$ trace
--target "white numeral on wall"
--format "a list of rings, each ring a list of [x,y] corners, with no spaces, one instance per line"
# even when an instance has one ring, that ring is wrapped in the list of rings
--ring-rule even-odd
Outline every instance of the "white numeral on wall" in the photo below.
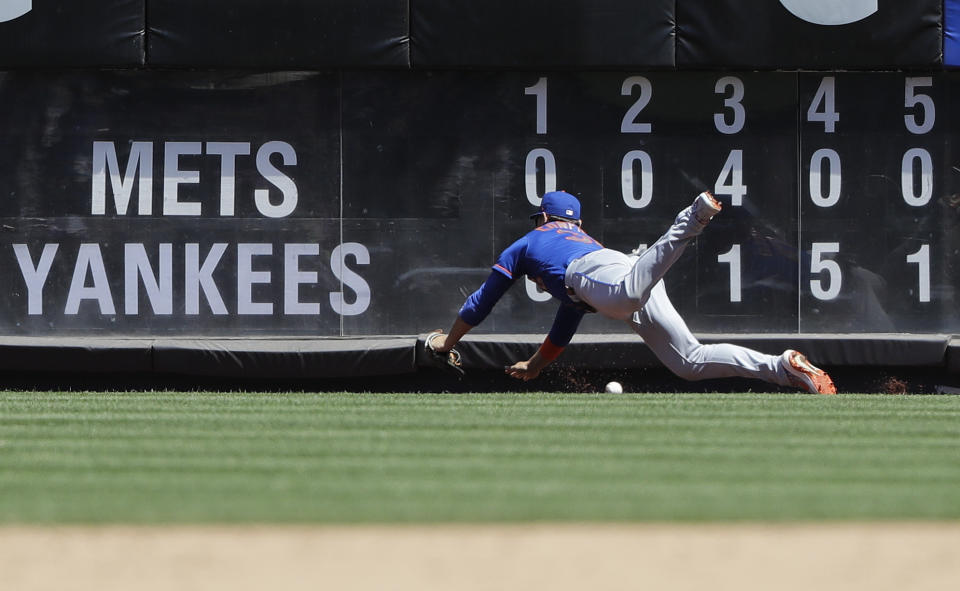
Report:
[[[621,185],[623,201],[629,208],[641,209],[647,207],[652,200],[653,182],[653,172],[651,156],[643,150],[632,150],[623,157],[621,169]],[[638,198],[636,192],[634,167],[636,162],[640,162],[640,193]]]
[[[842,174],[840,157],[836,151],[828,148],[816,150],[811,157],[809,175],[809,191],[810,197],[814,204],[820,207],[830,207],[836,204],[840,199]],[[827,193],[823,194],[823,184],[822,180],[825,175],[828,179]],[[826,176],[823,169],[825,161],[827,165]]]
[[[810,288],[813,296],[821,300],[833,300],[839,295],[842,284],[842,275],[840,266],[834,260],[823,258],[823,255],[839,253],[839,243],[835,242],[828,243],[812,243],[810,275],[816,275],[826,271],[826,277],[822,276],[810,279]]]
[[[918,265],[918,302],[930,302],[930,246],[925,244],[916,252],[906,256],[907,263]]]
[[[527,295],[532,301],[539,302],[544,302],[549,301],[552,297],[549,292],[540,292],[536,283],[525,276],[524,282]]]
[[[734,244],[728,252],[720,254],[717,258],[718,262],[730,265],[729,294],[729,302],[742,302],[741,277],[741,265],[740,244]]]
[[[825,133],[834,133],[836,124],[840,120],[840,116],[835,107],[835,76],[828,76],[823,78],[807,111],[807,120],[811,122],[823,122]]]
[[[528,202],[538,208],[542,200],[542,194],[556,190],[557,185],[556,176],[556,162],[554,156],[550,150],[545,148],[535,148],[528,153],[525,164],[525,189]],[[541,169],[543,173],[543,189],[542,193],[538,191],[538,187]]]
[[[727,195],[731,197],[732,206],[741,206],[744,197],[747,193],[747,187],[743,181],[743,150],[739,149],[733,149],[730,153],[716,182],[713,191],[715,195]]]
[[[621,133],[651,133],[652,129],[652,123],[637,123],[636,120],[642,111],[650,102],[652,95],[652,85],[648,79],[642,76],[632,76],[624,80],[621,89],[621,96],[632,96],[634,87],[640,86],[640,95],[623,117],[621,124]]]
[[[743,129],[745,122],[745,110],[742,104],[742,100],[744,97],[744,86],[742,80],[736,77],[730,76],[719,78],[715,86],[715,94],[724,94],[727,88],[731,88],[731,96],[724,100],[724,107],[731,110],[733,119],[731,123],[727,123],[726,114],[722,113],[714,113],[714,121],[716,129],[723,134],[735,134],[739,132]]]
[[[536,133],[542,135],[547,133],[547,77],[541,77],[535,85],[525,88],[524,95],[532,95],[536,97]]]
[[[902,160],[901,179],[901,186],[903,199],[909,205],[918,207],[926,205],[930,200],[933,194],[933,164],[931,156],[928,151],[922,148],[911,148],[905,152]],[[920,167],[919,184],[914,173],[915,161],[919,161]]]
[[[915,92],[918,87],[930,87],[934,84],[931,76],[924,77],[907,77],[905,81],[905,99],[904,106],[909,109],[918,105],[922,108],[923,117],[918,117],[918,113],[906,114],[904,118],[905,127],[910,133],[919,135],[928,133],[933,128],[936,118],[935,103],[930,95]]]

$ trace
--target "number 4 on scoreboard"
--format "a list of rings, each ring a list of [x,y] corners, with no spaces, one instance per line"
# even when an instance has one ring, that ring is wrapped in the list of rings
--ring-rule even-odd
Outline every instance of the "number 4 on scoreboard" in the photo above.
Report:
[[[726,161],[715,183],[713,194],[723,196],[730,196],[732,206],[741,206],[744,198],[747,193],[747,187],[744,183],[743,178],[743,149],[735,149],[730,151]]]
[[[835,90],[835,77],[831,76],[826,76],[822,80],[812,100],[807,112],[807,120],[811,122],[823,122],[825,133],[834,133],[836,124],[840,117],[839,113],[836,111]]]

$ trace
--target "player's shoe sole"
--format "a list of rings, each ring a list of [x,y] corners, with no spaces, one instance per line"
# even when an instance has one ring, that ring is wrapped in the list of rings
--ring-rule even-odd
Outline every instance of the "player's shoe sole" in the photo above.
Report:
[[[804,389],[810,393],[816,393],[828,395],[832,395],[837,393],[836,387],[827,373],[813,365],[804,355],[794,350],[786,350],[781,357],[781,361],[788,374],[792,383],[796,386]]]
[[[722,207],[721,203],[715,199],[709,191],[704,191],[698,195],[693,204],[693,213],[699,223],[705,225],[717,214],[721,211]]]

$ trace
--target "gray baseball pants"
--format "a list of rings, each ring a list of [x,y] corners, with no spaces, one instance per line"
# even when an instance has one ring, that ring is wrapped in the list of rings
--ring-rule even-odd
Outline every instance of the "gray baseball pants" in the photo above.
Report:
[[[688,207],[679,213],[671,227],[650,247],[638,255],[632,256],[611,249],[601,249],[571,262],[565,274],[566,285],[574,291],[575,297],[589,304],[604,316],[625,321],[644,341],[664,365],[680,377],[691,380],[731,377],[754,378],[785,386],[790,384],[786,370],[781,365],[779,355],[768,355],[740,346],[729,344],[703,345],[696,339],[670,301],[664,286],[662,278],[693,238],[700,234],[705,226],[699,223],[693,215],[692,207]]]

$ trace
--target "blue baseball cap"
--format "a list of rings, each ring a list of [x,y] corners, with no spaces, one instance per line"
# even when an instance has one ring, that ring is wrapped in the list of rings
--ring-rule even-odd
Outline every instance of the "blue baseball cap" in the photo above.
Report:
[[[576,220],[580,219],[581,208],[579,200],[574,196],[564,191],[555,191],[546,193],[543,197],[541,205],[538,211],[530,215],[531,219],[545,212],[549,216],[554,216]]]

